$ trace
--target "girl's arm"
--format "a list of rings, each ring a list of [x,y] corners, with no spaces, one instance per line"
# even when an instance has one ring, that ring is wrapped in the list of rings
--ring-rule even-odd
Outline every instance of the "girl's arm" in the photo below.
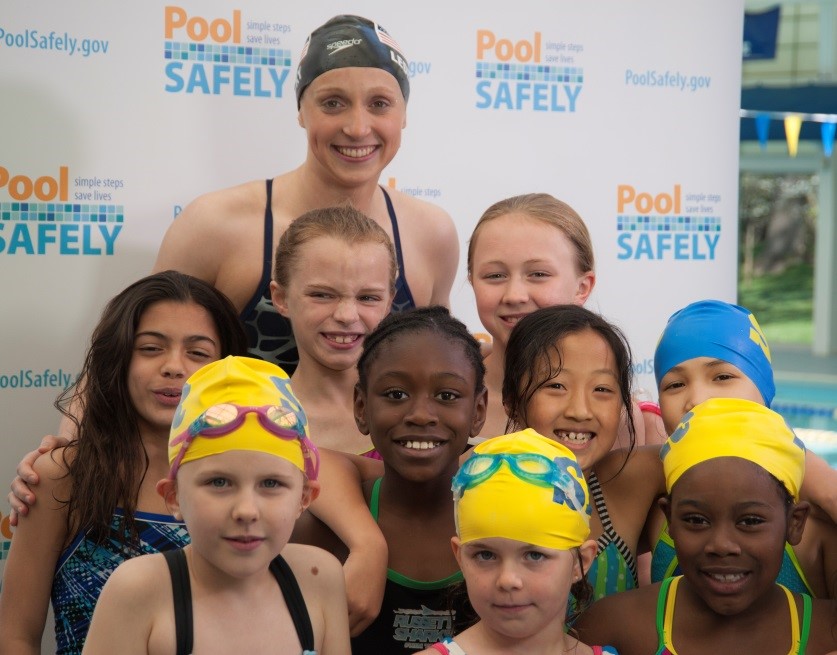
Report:
[[[350,458],[339,452],[320,448],[321,462],[320,471],[321,491],[319,496],[310,507],[311,513],[328,526],[350,551],[343,568],[348,596],[349,621],[352,636],[358,635],[376,618],[380,610],[386,581],[388,554],[386,541],[368,509],[361,488],[361,471]],[[365,475],[369,475],[374,467],[383,474],[381,463],[365,458],[355,458],[368,460],[357,464],[369,468]]]
[[[813,591],[821,598],[837,599],[837,524],[823,513],[818,512],[808,516],[801,542],[793,548],[799,558],[799,562],[805,572]],[[821,577],[821,583],[817,586],[814,576]],[[837,604],[835,610],[835,627],[837,627]]]
[[[649,520],[658,498],[666,492],[662,463],[659,456],[661,447],[657,445],[649,445],[634,449],[629,453],[623,449],[612,451],[596,464],[595,469],[607,500],[608,509],[616,531],[623,537],[636,557],[652,549],[658,535],[650,535]]]
[[[801,497],[817,505],[831,517],[832,521],[837,522],[837,470],[831,469],[823,459],[809,450],[806,450],[805,472],[800,493]]]
[[[0,631],[3,653],[39,655],[46,620],[55,568],[67,538],[66,507],[55,499],[68,498],[70,484],[61,450],[44,454],[35,462],[34,470],[40,479],[40,502],[30,508],[29,516],[15,530],[5,568],[0,603]]]
[[[154,560],[163,557],[159,555],[150,555],[127,560],[119,565],[107,580],[98,599],[83,650],[84,655],[109,655],[117,652],[121,655],[147,655],[155,610],[161,607],[171,607],[171,584],[159,575],[161,569]],[[168,602],[163,594],[168,594]]]

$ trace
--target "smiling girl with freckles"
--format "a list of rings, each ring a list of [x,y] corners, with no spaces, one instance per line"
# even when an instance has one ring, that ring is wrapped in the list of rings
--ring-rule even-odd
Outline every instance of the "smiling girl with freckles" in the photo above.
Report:
[[[572,207],[548,194],[534,193],[504,199],[487,208],[475,227],[469,243],[467,264],[468,276],[474,291],[480,321],[492,338],[491,352],[486,356],[486,385],[489,391],[487,419],[481,437],[491,437],[506,433],[511,426],[501,398],[505,354],[511,331],[522,318],[541,308],[566,304],[584,305],[592,292],[596,282],[592,241],[584,221]],[[660,442],[664,439],[658,408],[652,403],[631,403],[630,409],[633,414],[634,434],[629,436],[625,422],[620,428],[620,445]]]

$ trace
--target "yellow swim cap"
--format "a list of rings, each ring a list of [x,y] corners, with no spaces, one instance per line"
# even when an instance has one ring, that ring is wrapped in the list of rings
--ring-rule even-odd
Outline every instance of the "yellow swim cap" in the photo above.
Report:
[[[780,480],[793,498],[797,502],[805,467],[805,446],[780,415],[758,403],[739,399],[715,398],[699,404],[684,416],[676,429],[661,450],[667,490],[669,494],[679,478],[692,467],[705,461],[721,457],[736,457],[748,460],[763,468]]]
[[[319,461],[317,450],[307,437],[307,419],[291,388],[287,374],[279,367],[258,359],[230,356],[200,368],[187,380],[171,428],[168,452],[170,477],[174,478],[180,465],[190,461],[232,450],[247,450],[267,453],[288,460],[312,479],[316,479]]]
[[[589,537],[589,491],[581,470],[572,452],[562,445],[529,429],[523,431],[489,439],[475,447],[473,454],[460,468],[453,480],[457,533],[462,543],[486,538],[501,537],[551,549],[566,550],[579,546]]]

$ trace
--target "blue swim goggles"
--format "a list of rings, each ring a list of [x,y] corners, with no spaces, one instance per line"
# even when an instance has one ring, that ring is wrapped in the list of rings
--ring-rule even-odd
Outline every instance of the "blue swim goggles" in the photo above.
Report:
[[[535,453],[526,453],[516,454],[498,453],[500,454],[476,454],[467,459],[453,478],[452,487],[455,497],[461,497],[467,489],[474,487],[489,479],[498,471],[504,462],[515,476],[530,483],[544,487],[553,487],[560,484],[567,475],[565,471],[560,470],[554,461],[543,455]]]
[[[466,490],[477,486],[492,477],[504,463],[515,476],[522,480],[538,486],[554,489],[554,500],[568,506],[577,511],[590,511],[586,498],[586,493],[579,480],[583,480],[583,474],[577,462],[568,458],[560,458],[560,462],[543,455],[535,453],[524,453],[514,454],[502,453],[492,454],[480,453],[471,456],[460,468],[452,480],[452,489],[455,501],[461,498]],[[576,473],[576,477],[570,474],[570,469]]]

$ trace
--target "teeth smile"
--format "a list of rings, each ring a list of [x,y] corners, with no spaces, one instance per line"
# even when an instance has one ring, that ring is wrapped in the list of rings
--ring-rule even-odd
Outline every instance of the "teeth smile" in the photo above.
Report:
[[[353,343],[359,339],[359,335],[331,335],[325,334],[326,338],[329,340],[339,344],[346,344]]]
[[[362,158],[366,157],[374,152],[376,148],[375,146],[355,147],[347,147],[335,146],[336,150],[342,155],[351,158]]]
[[[733,583],[742,580],[745,574],[739,573],[737,574],[710,574],[711,578],[720,582]]]
[[[586,443],[593,437],[592,433],[588,432],[555,431],[555,434],[559,439],[578,444]]]
[[[407,441],[402,443],[403,447],[409,449],[424,450],[429,449],[433,449],[438,447],[442,444],[440,442],[418,441]]]

